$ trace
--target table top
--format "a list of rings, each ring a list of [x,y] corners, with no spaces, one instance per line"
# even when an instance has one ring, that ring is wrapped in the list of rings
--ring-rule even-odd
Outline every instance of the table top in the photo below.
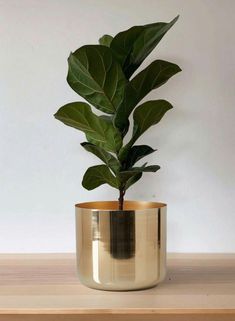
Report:
[[[195,313],[206,312],[230,313],[234,315],[235,321],[235,254],[168,254],[168,272],[165,281],[154,288],[146,290],[125,292],[109,292],[90,289],[80,284],[76,274],[76,263],[75,254],[0,254],[0,314],[37,314],[46,313],[63,314],[110,313],[115,314],[142,313],[149,314],[171,312]]]

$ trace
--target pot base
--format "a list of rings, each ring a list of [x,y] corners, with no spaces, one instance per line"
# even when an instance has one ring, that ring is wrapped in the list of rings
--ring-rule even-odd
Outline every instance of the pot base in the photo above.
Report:
[[[79,278],[80,280],[83,285],[89,288],[96,290],[102,291],[119,292],[139,291],[150,289],[155,287],[164,280],[160,281],[155,284],[147,286],[140,287],[139,284],[137,287],[133,287],[133,285],[132,284],[124,286],[125,287],[117,287],[116,285],[112,286],[105,286],[104,284],[100,285],[97,284],[97,285],[86,283],[83,279],[82,282],[80,276]]]

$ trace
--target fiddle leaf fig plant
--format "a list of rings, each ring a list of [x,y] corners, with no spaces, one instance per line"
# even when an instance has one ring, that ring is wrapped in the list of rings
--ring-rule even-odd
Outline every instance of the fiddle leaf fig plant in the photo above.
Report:
[[[55,118],[67,125],[84,132],[87,141],[80,144],[84,149],[99,158],[104,164],[89,167],[83,177],[82,186],[88,190],[92,190],[103,184],[107,184],[119,190],[119,209],[123,210],[124,196],[128,188],[137,182],[142,176],[144,172],[157,172],[161,166],[143,164],[139,166],[135,163],[157,150],[147,145],[134,145],[141,135],[152,126],[159,122],[172,105],[167,100],[152,100],[141,103],[142,99],[152,90],[161,86],[181,70],[179,66],[173,63],[162,60],[156,60],[137,74],[133,75],[145,59],[157,45],[166,33],[174,24],[177,20],[178,16],[169,23],[160,22],[134,27],[119,33],[115,36],[105,35],[99,39],[99,44],[83,46],[69,55],[68,62],[68,69],[67,82],[74,91],[88,102],[72,102],[61,107],[55,114]],[[129,119],[133,111],[133,125],[131,138],[127,142],[125,137],[129,129],[130,124]],[[98,114],[94,113],[90,105],[99,110]]]

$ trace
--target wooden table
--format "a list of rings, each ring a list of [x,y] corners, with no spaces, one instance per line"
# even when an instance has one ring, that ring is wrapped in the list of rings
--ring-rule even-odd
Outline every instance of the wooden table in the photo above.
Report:
[[[0,254],[0,321],[76,321],[109,321],[127,320],[132,321],[199,321],[235,321],[235,254],[172,254],[168,256],[168,273],[165,282],[154,288],[148,290],[131,292],[108,292],[89,289],[81,285],[76,275],[75,254]]]

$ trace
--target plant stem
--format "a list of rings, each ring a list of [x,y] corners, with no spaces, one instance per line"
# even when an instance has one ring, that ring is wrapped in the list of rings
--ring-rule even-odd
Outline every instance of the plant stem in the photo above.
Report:
[[[122,211],[123,209],[124,200],[125,190],[122,188],[120,188],[119,191],[120,195],[119,193],[119,200],[118,198],[119,204],[119,210]]]

